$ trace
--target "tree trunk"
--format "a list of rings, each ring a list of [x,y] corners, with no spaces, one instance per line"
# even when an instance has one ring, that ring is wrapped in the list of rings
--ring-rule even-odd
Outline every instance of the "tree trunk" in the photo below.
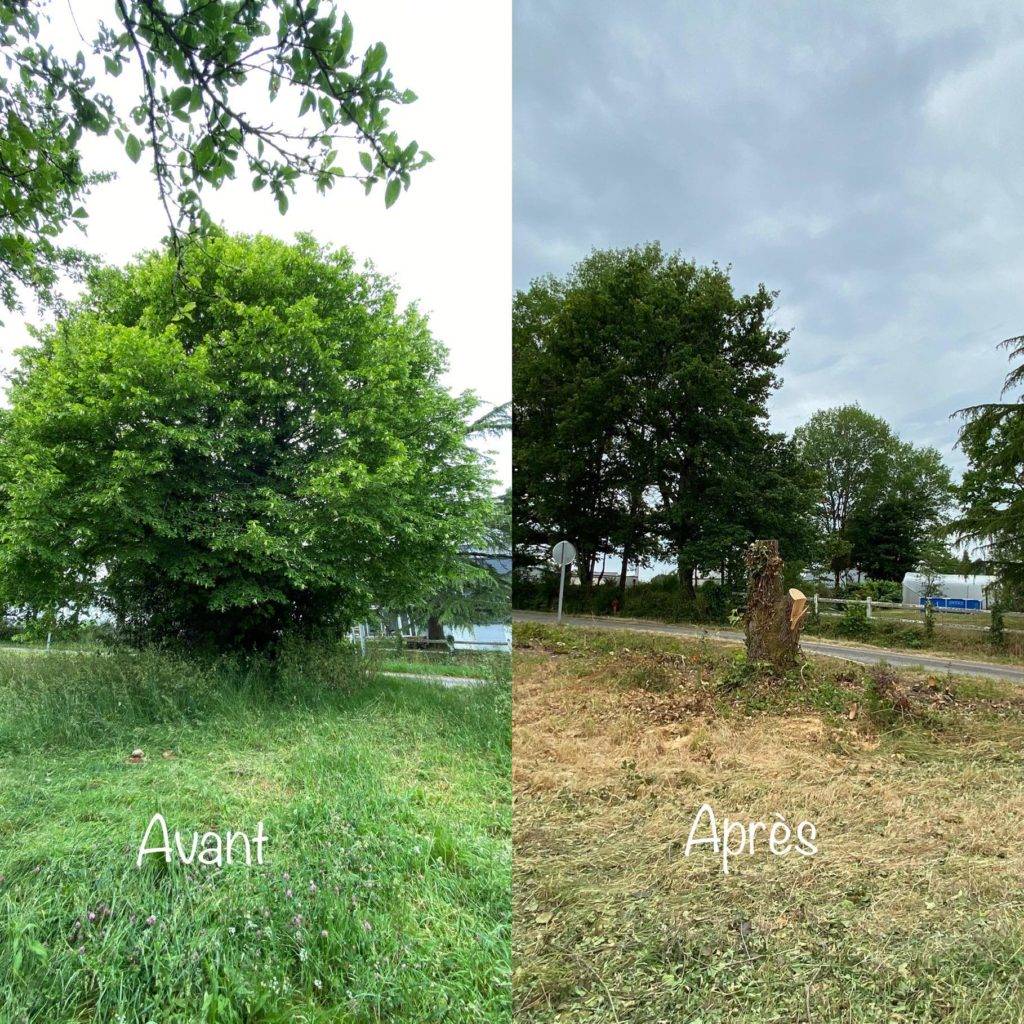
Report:
[[[693,599],[696,595],[694,584],[695,566],[681,558],[677,560],[677,573],[679,582],[680,590],[684,598]]]
[[[588,602],[591,594],[593,582],[593,573],[597,555],[596,551],[592,554],[578,549],[576,565],[581,587],[581,592],[584,602]],[[571,567],[566,568],[567,586],[571,578]]]
[[[631,553],[631,549],[628,544],[624,546],[618,586],[620,600],[624,600],[625,594],[628,571],[628,563]]]
[[[446,639],[442,623],[439,617],[435,615],[428,616],[427,631],[427,639],[433,641],[442,641]]]
[[[754,541],[748,548],[745,558],[747,569],[747,606],[745,616],[746,648],[749,662],[768,663],[776,673],[782,674],[796,667],[798,662],[800,633],[807,610],[807,600],[799,590],[783,591],[783,565],[776,540]]]

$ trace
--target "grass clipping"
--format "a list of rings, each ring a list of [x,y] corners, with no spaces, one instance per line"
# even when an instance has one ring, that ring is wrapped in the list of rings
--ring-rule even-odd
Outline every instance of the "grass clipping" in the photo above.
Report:
[[[516,627],[514,739],[516,937],[514,987],[521,1021],[944,1021],[999,1022],[1024,1018],[1024,915],[1019,883],[1024,863],[1014,824],[1024,813],[1024,696],[1000,683],[812,661],[785,679],[765,679],[732,648],[641,634],[624,635],[521,624]],[[705,801],[722,818],[816,823],[818,856],[773,856],[765,849],[732,858],[727,877],[716,854],[705,848],[683,856],[690,824]]]

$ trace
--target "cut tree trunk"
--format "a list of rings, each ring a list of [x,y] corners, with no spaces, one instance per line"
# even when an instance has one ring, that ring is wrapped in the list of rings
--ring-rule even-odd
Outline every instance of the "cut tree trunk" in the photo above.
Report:
[[[798,663],[800,632],[807,613],[807,598],[798,590],[783,591],[783,561],[779,555],[778,542],[773,540],[754,541],[749,547],[745,556],[747,571],[747,603],[745,622],[747,656],[749,661],[769,664],[776,673],[782,674],[796,667]]]

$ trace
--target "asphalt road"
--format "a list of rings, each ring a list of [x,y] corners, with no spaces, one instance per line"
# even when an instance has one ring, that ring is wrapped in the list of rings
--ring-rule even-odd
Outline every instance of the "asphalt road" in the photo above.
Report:
[[[993,677],[1024,685],[1024,667],[985,662],[968,661],[914,652],[902,652],[805,639],[800,642],[803,652],[866,664],[876,664],[884,661],[893,666],[921,668],[932,672]],[[644,620],[576,615],[564,615],[562,625],[646,633],[656,633],[688,637],[700,637],[706,635],[711,639],[733,643],[743,643],[744,635],[737,631],[705,628],[680,624],[668,624]],[[556,620],[555,614],[529,611],[514,611],[512,621],[529,621],[554,624]]]

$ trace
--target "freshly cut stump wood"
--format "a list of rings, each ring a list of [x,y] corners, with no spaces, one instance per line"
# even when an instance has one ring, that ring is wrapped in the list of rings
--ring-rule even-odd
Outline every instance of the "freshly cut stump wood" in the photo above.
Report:
[[[750,545],[745,556],[748,579],[745,626],[748,661],[769,663],[774,671],[781,674],[797,666],[800,634],[808,609],[806,596],[797,589],[783,590],[783,561],[779,555],[778,542],[774,540],[759,540]]]

